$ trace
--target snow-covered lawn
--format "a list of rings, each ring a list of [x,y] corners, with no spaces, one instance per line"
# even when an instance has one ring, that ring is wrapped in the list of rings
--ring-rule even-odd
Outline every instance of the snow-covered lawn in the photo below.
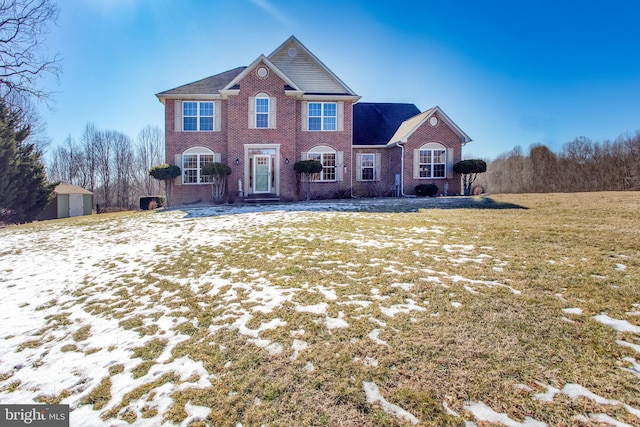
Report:
[[[603,193],[595,204],[588,195],[517,195],[468,200],[459,207],[493,208],[512,203],[528,209],[459,209],[455,199],[334,202],[256,206],[191,207],[165,211],[94,216],[0,229],[0,403],[63,403],[71,405],[71,426],[244,425],[473,425],[482,421],[509,426],[577,425],[640,425],[640,239],[639,196],[632,193]]]

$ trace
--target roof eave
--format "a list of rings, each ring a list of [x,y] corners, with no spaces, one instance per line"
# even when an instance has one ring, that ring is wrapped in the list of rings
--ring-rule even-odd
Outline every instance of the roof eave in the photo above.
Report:
[[[323,94],[321,95],[317,94],[303,94],[301,98],[304,100],[315,101],[342,101],[347,100],[357,102],[362,97],[357,95],[333,94]]]
[[[204,100],[213,100],[225,98],[219,93],[215,94],[156,94],[160,102],[164,104],[166,100],[173,99],[181,99]]]

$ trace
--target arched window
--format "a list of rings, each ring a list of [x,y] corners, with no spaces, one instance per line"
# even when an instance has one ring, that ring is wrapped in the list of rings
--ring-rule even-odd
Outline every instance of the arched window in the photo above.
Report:
[[[431,142],[424,145],[418,149],[414,150],[414,178],[446,178],[447,162],[447,151],[445,147],[438,143]]]
[[[254,97],[249,97],[249,103],[248,120],[249,129],[276,129],[276,105],[277,97],[271,97],[266,93],[259,93]]]
[[[182,180],[183,184],[197,184],[210,182],[211,178],[210,176],[201,175],[201,170],[204,165],[218,161],[220,161],[220,155],[205,147],[193,147],[186,150],[182,155],[182,162],[181,166],[182,170]]]
[[[338,181],[342,181],[343,177],[343,152],[338,151],[328,146],[317,146],[303,154],[303,160],[316,160],[322,163],[323,169],[314,180],[327,182]]]
[[[269,98],[266,94],[262,93],[255,97],[255,112],[256,116],[255,118],[256,128],[269,128]]]

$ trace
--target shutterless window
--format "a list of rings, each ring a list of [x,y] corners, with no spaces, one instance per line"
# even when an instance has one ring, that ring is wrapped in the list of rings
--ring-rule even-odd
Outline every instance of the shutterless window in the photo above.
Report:
[[[308,103],[308,130],[313,131],[335,131],[337,128],[337,103]]]
[[[255,99],[256,104],[255,108],[256,116],[256,128],[269,128],[269,98],[263,97],[259,97]]]
[[[187,101],[183,103],[183,131],[213,131],[214,127],[214,102],[205,102]]]
[[[434,149],[432,150],[429,149],[425,150],[420,150],[419,157],[420,155],[419,164],[419,173],[420,178],[444,178],[446,169],[446,150]]]
[[[363,181],[371,181],[375,179],[374,164],[375,166],[375,154],[361,154],[361,176]]]

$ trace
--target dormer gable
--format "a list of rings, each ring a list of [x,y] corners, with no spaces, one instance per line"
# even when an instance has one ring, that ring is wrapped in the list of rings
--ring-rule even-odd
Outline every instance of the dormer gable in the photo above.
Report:
[[[463,145],[471,141],[471,138],[444,113],[440,107],[436,106],[404,121],[389,141],[388,144],[401,144],[407,142],[407,139],[419,128],[425,123],[433,118],[442,120],[460,139],[460,141]]]
[[[291,79],[269,60],[266,56],[261,55],[255,60],[225,86],[221,91],[221,93],[229,93],[229,91],[235,91],[240,88],[239,83],[246,77],[248,73],[253,72],[260,73],[264,72],[266,77],[270,73],[274,73],[284,82],[285,90],[288,90],[298,92],[302,90]],[[263,67],[265,71],[260,70]]]

